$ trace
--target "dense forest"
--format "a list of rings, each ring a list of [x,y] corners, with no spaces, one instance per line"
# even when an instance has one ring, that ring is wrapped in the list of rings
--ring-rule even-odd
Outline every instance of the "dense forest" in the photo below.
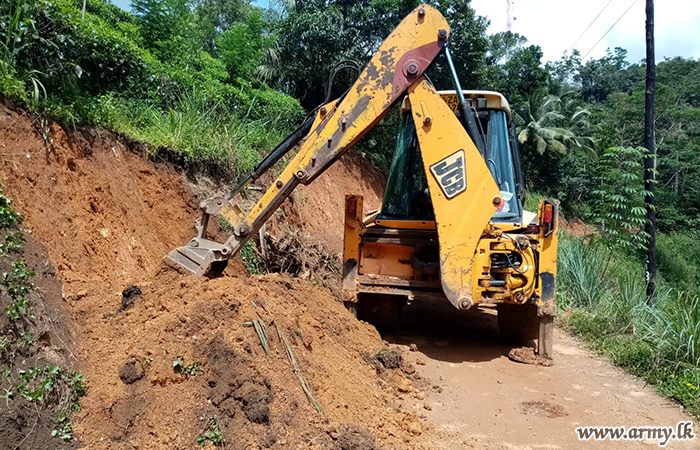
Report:
[[[487,34],[488,19],[476,15],[468,0],[431,1],[445,15],[453,30],[450,44],[463,88],[498,90],[507,97],[513,109],[529,191],[527,203],[530,208],[540,196],[560,198],[567,221],[583,220],[597,230],[586,238],[561,234],[559,305],[567,311],[561,323],[578,333],[618,363],[656,384],[664,393],[700,412],[695,386],[700,384],[700,319],[698,309],[700,250],[700,61],[678,57],[657,62],[656,130],[658,151],[656,196],[659,236],[660,287],[653,302],[646,302],[642,251],[646,247],[643,182],[645,62],[629,61],[623,48],[610,49],[603,59],[583,60],[577,50],[545,65],[541,48],[516,33]],[[357,75],[354,66],[362,67],[398,22],[420,2],[413,0],[305,0],[272,2],[272,9],[261,9],[244,0],[132,0],[131,13],[100,0],[75,0],[3,0],[0,12],[0,93],[33,112],[42,131],[52,119],[66,126],[99,125],[145,142],[155,151],[168,151],[194,169],[233,179],[245,173],[326,97],[341,95]],[[393,146],[397,114],[391,114],[358,144],[358,150],[369,154],[377,166],[386,170]],[[438,88],[451,88],[442,55],[427,74]],[[328,86],[329,73],[338,71],[333,84]]]

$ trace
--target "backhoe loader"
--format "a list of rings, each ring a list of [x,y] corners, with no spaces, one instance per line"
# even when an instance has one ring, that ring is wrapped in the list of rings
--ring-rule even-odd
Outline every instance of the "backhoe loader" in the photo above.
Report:
[[[405,302],[430,298],[445,299],[462,311],[478,305],[496,305],[501,334],[519,340],[538,340],[538,355],[551,358],[555,304],[558,201],[541,200],[536,214],[523,211],[524,186],[514,128],[510,123],[510,109],[504,97],[496,92],[462,90],[449,50],[450,27],[443,16],[431,6],[421,5],[408,15],[388,37],[344,96],[320,106],[308,119],[260,163],[231,193],[203,201],[195,239],[165,256],[169,264],[200,276],[223,268],[257,232],[299,184],[310,184],[387,114],[393,105],[401,104],[401,121],[381,211],[364,216],[361,196],[346,196],[343,279],[343,300],[350,311],[398,311]],[[299,151],[247,215],[230,200],[301,142]],[[444,54],[455,90],[438,92],[424,74],[440,53]],[[222,215],[233,227],[233,233],[224,244],[207,239],[207,225],[212,216]]]

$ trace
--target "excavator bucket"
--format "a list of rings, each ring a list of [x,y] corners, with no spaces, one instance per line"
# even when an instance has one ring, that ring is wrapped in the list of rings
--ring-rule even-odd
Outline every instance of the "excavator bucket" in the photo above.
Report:
[[[164,259],[166,263],[177,269],[181,269],[199,277],[211,272],[222,272],[226,266],[231,253],[230,246],[206,239],[206,230],[211,216],[222,214],[223,209],[233,208],[225,197],[214,197],[201,203],[202,217],[196,222],[197,235],[185,246],[179,247],[171,251]]]

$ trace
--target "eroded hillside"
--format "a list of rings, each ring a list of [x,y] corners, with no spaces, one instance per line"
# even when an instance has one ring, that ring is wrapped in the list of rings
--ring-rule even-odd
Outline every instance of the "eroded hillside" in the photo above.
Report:
[[[325,288],[282,275],[248,276],[240,262],[232,264],[220,279],[196,279],[178,273],[162,265],[163,254],[192,236],[197,212],[187,176],[167,163],[150,160],[115,136],[102,130],[65,131],[54,124],[44,140],[28,114],[5,107],[0,112],[2,157],[0,175],[34,237],[46,245],[63,290],[59,303],[76,324],[75,353],[87,382],[88,395],[81,399],[82,410],[73,419],[73,428],[82,445],[91,448],[193,448],[199,439],[208,446],[225,438],[227,448],[402,448],[406,442],[423,434],[425,427],[416,415],[389,407],[395,398],[414,390],[397,362],[386,369],[374,356],[387,347],[373,327],[355,320]],[[328,197],[310,190],[301,193],[309,199],[296,214],[303,219],[312,201],[325,202],[324,208],[332,209],[331,201],[343,201],[337,189]],[[341,227],[342,210],[327,220]],[[341,173],[351,174],[358,169],[340,166]],[[290,353],[302,378],[294,375]]]

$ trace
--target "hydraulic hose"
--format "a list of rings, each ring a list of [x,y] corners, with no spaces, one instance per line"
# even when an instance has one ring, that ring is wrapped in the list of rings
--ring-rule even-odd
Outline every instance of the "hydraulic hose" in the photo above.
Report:
[[[474,143],[481,155],[484,157],[486,148],[482,135],[480,134],[470,105],[464,97],[462,89],[449,48],[446,44],[444,50],[450,74],[456,93],[459,102],[458,105],[458,110],[460,114],[460,119],[465,129]]]
[[[293,132],[286,138],[270,153],[258,163],[254,167],[253,171],[226,196],[227,200],[232,198],[251,182],[257,179],[282,158],[286,154],[298,144],[310,131],[315,119],[315,114],[310,114],[308,118]]]

